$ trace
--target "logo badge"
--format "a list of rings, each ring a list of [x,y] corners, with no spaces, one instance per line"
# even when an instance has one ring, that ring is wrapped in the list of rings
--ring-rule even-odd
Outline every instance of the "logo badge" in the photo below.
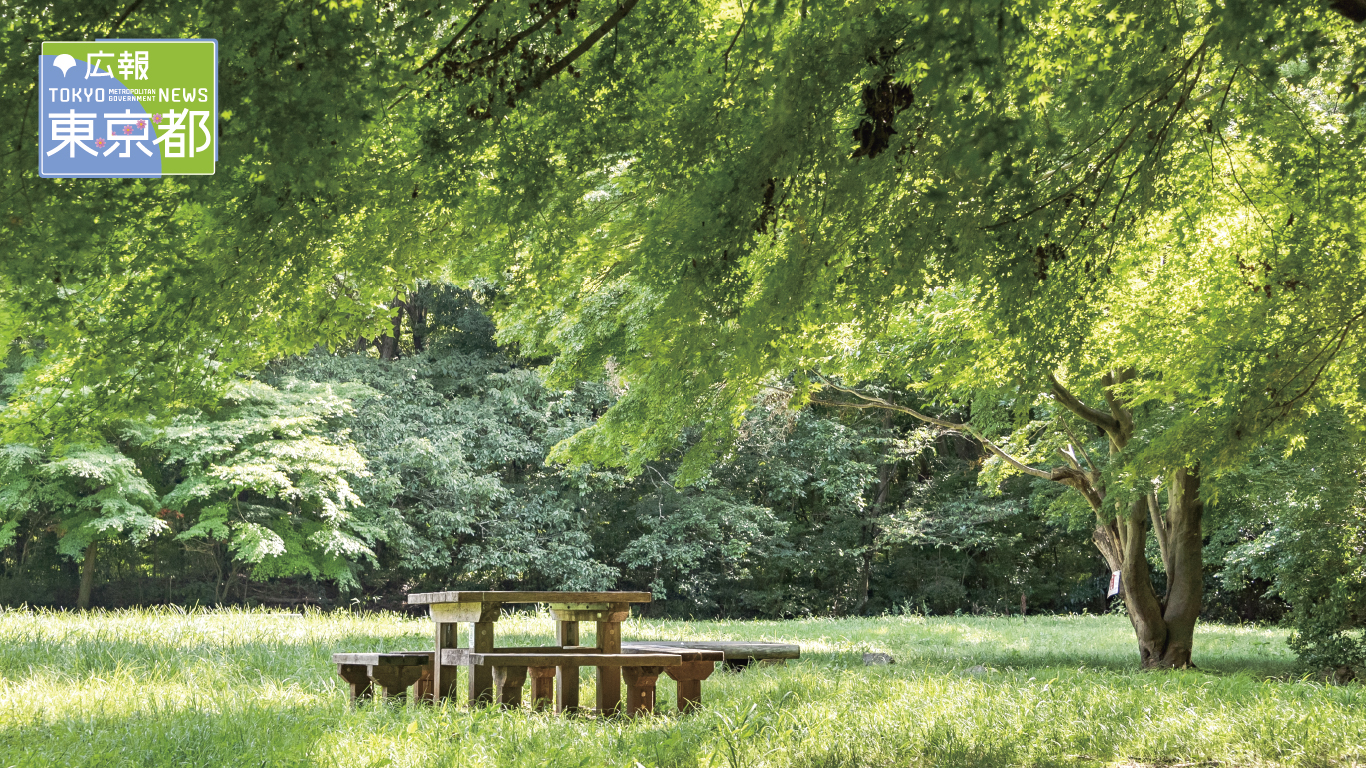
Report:
[[[103,39],[90,42],[43,42],[39,70],[40,176],[51,178],[124,178],[214,174],[218,151],[217,40],[139,40]]]

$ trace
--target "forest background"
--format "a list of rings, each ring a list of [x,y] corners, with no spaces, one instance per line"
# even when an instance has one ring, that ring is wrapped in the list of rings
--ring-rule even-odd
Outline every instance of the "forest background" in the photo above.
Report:
[[[479,3],[4,3],[0,43],[15,49],[0,78],[5,218],[0,223],[0,329],[9,343],[0,414],[0,601],[88,606],[169,602],[399,605],[405,592],[431,588],[650,589],[661,616],[762,616],[1107,610],[1108,575],[1117,570],[1144,666],[1187,666],[1196,618],[1292,622],[1307,666],[1366,665],[1361,427],[1366,424],[1361,85],[1366,75],[1361,3],[1023,2],[698,3],[487,0]],[[220,173],[211,179],[49,180],[35,178],[32,66],[40,40],[214,36],[221,41]]]

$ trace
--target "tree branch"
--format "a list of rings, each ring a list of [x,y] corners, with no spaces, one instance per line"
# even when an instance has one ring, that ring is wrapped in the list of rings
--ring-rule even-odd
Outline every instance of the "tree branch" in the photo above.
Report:
[[[1054,397],[1062,405],[1083,419],[1099,427],[1112,437],[1120,431],[1120,423],[1113,416],[1083,403],[1060,383],[1052,373],[1049,373],[1049,381]]]
[[[1132,415],[1123,405],[1114,394],[1113,387],[1121,385],[1135,377],[1135,371],[1131,368],[1123,371],[1107,373],[1102,380],[1104,386],[1102,393],[1112,414],[1119,425],[1120,431],[1124,438],[1124,442],[1118,445],[1122,448],[1127,441],[1128,436],[1132,434]]]
[[[639,0],[627,0],[620,4],[615,12],[562,59],[518,89],[513,95],[514,100],[527,91],[536,89],[565,69],[584,53],[591,49],[598,41],[617,26],[632,10]]]
[[[492,0],[488,0],[478,7],[466,23],[445,46],[414,71],[415,75],[421,73],[450,52],[472,26],[492,4]]]
[[[1031,467],[1006,453],[969,423],[955,423],[931,417],[914,409],[863,393],[851,388],[836,384],[817,373],[817,377],[827,386],[833,389],[859,398],[873,407],[879,407],[909,415],[921,421],[948,429],[967,431],[989,451],[1020,471],[1033,476],[1053,481],[1060,481],[1058,474],[1059,470],[1046,471]]]
[[[498,49],[478,58],[463,63],[463,66],[471,67],[502,58],[512,51],[516,45],[543,27],[571,2],[571,0],[560,0],[548,8],[541,18],[511,37]]]
[[[1169,552],[1169,526],[1159,509],[1155,491],[1150,491],[1146,496],[1147,504],[1153,524],[1153,528],[1158,544],[1165,571],[1170,574],[1172,569]]]
[[[1086,452],[1086,447],[1077,437],[1072,431],[1072,425],[1068,424],[1066,419],[1059,417],[1058,421],[1062,422],[1062,428],[1067,430],[1067,436],[1072,438],[1072,444],[1077,446],[1077,450],[1081,451],[1082,458],[1086,459],[1086,463],[1091,467],[1091,472],[1100,473],[1100,465],[1096,464],[1096,460],[1090,457],[1092,455]]]

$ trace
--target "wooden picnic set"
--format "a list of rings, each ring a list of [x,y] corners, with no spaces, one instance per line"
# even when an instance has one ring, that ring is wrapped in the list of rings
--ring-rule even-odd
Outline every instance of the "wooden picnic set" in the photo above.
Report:
[[[429,651],[333,654],[340,675],[349,685],[353,702],[373,697],[403,697],[411,686],[418,701],[456,701],[461,668],[467,683],[466,703],[472,706],[496,704],[508,708],[522,707],[524,682],[531,677],[530,706],[541,711],[553,706],[555,713],[579,712],[579,667],[596,668],[594,713],[638,715],[655,712],[656,682],[664,673],[677,683],[678,711],[686,713],[701,705],[701,683],[711,675],[718,662],[734,670],[755,663],[780,663],[800,657],[800,648],[792,644],[701,641],[622,642],[621,624],[630,614],[630,604],[651,602],[648,592],[448,591],[409,594],[408,604],[428,606],[434,625],[434,645]],[[555,644],[542,646],[497,646],[494,629],[505,604],[546,604],[555,620]],[[580,622],[595,622],[595,646],[580,645]],[[620,696],[623,678],[627,689],[624,706]]]

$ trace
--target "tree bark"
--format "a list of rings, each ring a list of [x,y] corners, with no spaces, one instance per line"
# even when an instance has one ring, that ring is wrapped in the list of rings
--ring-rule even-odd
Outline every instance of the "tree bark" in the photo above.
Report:
[[[381,335],[375,342],[377,346],[381,360],[396,360],[399,356],[399,340],[401,334],[403,311],[400,307],[395,313],[391,321],[394,333]]]
[[[408,298],[404,305],[409,321],[413,343],[414,352],[421,352],[426,350],[426,325],[427,309],[419,293],[414,292],[409,294]]]
[[[77,601],[77,608],[81,610],[89,609],[93,585],[94,569],[96,558],[96,543],[92,542],[87,546],[82,567],[81,578]]]
[[[859,579],[859,601],[852,612],[855,615],[863,615],[870,599],[871,571],[875,553],[875,547],[877,532],[877,519],[885,505],[897,461],[882,463],[879,472],[879,485],[871,516],[865,520],[861,530],[861,544],[863,548]]]
[[[1178,468],[1167,472],[1168,505],[1165,514],[1159,509],[1155,492],[1144,493],[1132,502],[1127,514],[1106,521],[1103,511],[1107,492],[1099,472],[1082,469],[1073,459],[1073,473],[1057,474],[1059,480],[1083,493],[1097,514],[1097,525],[1092,538],[1111,570],[1121,572],[1121,593],[1139,645],[1141,665],[1146,669],[1190,668],[1194,629],[1202,598],[1203,574],[1201,517],[1203,509],[1199,496],[1199,474],[1196,468]],[[1103,430],[1109,439],[1112,458],[1120,454],[1133,436],[1133,416],[1114,388],[1135,377],[1133,369],[1107,373],[1101,382],[1108,412],[1088,406],[1066,389],[1056,378],[1049,377],[1055,400],[1076,415]],[[1146,549],[1150,530],[1156,538],[1167,577],[1168,593],[1159,599],[1152,584]]]
[[[1139,643],[1141,666],[1146,669],[1191,668],[1194,629],[1199,615],[1203,591],[1202,524],[1203,503],[1199,500],[1199,469],[1181,468],[1167,473],[1168,507],[1164,514],[1156,512],[1156,500],[1144,495],[1133,502],[1127,518],[1118,521],[1124,542],[1120,566],[1123,599]],[[1167,541],[1164,557],[1168,587],[1166,595],[1159,599],[1153,587],[1146,552],[1148,527],[1160,525],[1165,529]]]
[[[1163,654],[1152,666],[1167,668],[1190,668],[1194,629],[1199,615],[1203,594],[1203,537],[1202,526],[1203,504],[1199,497],[1200,479],[1198,468],[1182,468],[1170,473],[1167,478],[1169,502],[1167,516],[1171,565],[1167,573],[1168,589],[1164,615],[1169,635]]]
[[[390,308],[396,310],[390,321],[393,329],[392,334],[385,334],[374,340],[379,353],[381,360],[394,360],[399,358],[399,347],[401,338],[403,317],[409,305],[399,294],[390,304]]]

